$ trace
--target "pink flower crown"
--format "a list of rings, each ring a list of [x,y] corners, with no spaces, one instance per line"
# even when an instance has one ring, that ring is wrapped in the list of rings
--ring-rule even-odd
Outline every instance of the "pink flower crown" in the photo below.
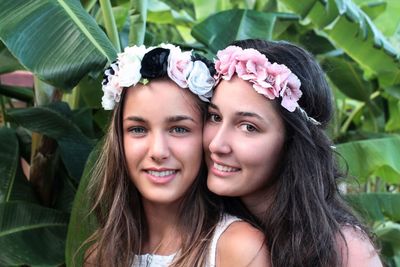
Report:
[[[308,116],[304,110],[298,105],[298,101],[302,95],[300,88],[301,83],[297,76],[286,66],[282,64],[274,63],[269,62],[266,56],[255,49],[243,49],[237,46],[229,46],[224,49],[217,52],[217,59],[215,59],[216,79],[221,79],[230,80],[235,73],[242,79],[250,82],[255,90],[257,92],[272,100],[279,97],[282,97],[281,105],[290,112],[294,112],[296,108],[300,109],[301,113],[307,117],[313,124],[320,124],[318,121]]]

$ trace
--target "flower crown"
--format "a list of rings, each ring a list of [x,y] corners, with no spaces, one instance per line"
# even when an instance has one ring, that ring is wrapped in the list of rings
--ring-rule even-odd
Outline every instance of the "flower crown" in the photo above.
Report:
[[[284,64],[270,63],[267,57],[254,48],[244,49],[237,46],[229,46],[218,52],[215,62],[216,75],[215,77],[218,81],[221,77],[226,80],[230,80],[235,73],[238,77],[251,83],[255,91],[272,100],[279,97],[282,97],[281,105],[290,112],[294,112],[297,107],[306,118],[314,124],[319,125],[320,123],[307,115],[306,111],[298,105],[298,101],[302,95],[300,88],[301,83],[297,76]]]
[[[212,95],[212,90],[215,84],[214,78],[215,72],[214,65],[205,58],[198,55],[192,55],[192,51],[182,52],[180,48],[171,44],[161,44],[156,47],[135,46],[126,47],[123,53],[119,53],[116,61],[110,64],[110,66],[105,70],[102,85],[102,89],[104,93],[102,100],[102,105],[105,110],[112,110],[117,102],[119,102],[123,88],[134,86],[140,82],[145,83],[150,79],[168,76],[172,80],[181,88],[189,88],[190,91],[199,96],[201,100],[208,102]]]

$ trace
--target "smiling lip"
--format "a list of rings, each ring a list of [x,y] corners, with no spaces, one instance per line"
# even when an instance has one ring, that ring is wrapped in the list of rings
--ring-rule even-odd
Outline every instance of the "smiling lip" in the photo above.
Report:
[[[238,173],[242,169],[234,167],[213,161],[212,162],[213,164],[210,169],[213,174],[220,177],[225,177]]]
[[[159,184],[164,184],[168,183],[175,178],[178,171],[177,169],[159,168],[161,169],[155,168],[149,168],[144,170],[147,175],[147,176],[152,183]]]

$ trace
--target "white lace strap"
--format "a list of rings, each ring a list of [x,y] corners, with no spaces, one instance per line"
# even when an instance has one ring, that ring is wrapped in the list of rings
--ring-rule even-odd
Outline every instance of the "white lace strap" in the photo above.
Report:
[[[209,252],[209,259],[207,263],[207,267],[216,267],[216,263],[217,243],[220,237],[225,231],[232,223],[237,221],[241,221],[241,219],[237,217],[231,215],[225,214],[218,223],[214,232],[211,242]]]

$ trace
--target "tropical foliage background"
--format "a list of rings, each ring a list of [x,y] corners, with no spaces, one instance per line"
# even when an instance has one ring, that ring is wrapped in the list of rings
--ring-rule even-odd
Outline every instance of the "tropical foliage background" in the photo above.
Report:
[[[329,132],[337,146],[341,161],[353,178],[343,182],[342,187],[346,197],[363,216],[375,234],[383,257],[388,266],[400,266],[400,160],[400,49],[400,1],[392,0],[200,0],[0,0],[0,75],[23,69],[34,74],[34,86],[30,88],[0,84],[0,266],[54,266],[79,264],[82,253],[75,253],[95,221],[83,214],[86,209],[83,190],[87,182],[86,178],[96,154],[95,146],[104,133],[109,114],[100,108],[102,69],[127,45],[140,44],[153,45],[162,42],[172,42],[188,48],[196,48],[211,58],[216,51],[236,39],[257,38],[278,40],[283,39],[299,44],[314,53],[324,69],[334,92],[337,113]]]

